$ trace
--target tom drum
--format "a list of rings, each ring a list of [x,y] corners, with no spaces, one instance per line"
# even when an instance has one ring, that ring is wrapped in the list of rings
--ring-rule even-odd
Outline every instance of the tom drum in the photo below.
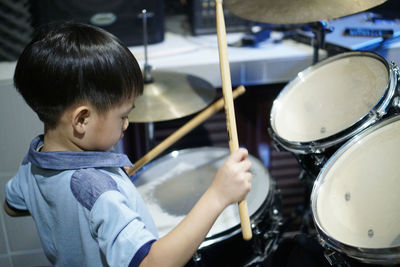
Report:
[[[343,53],[326,59],[298,74],[294,80],[288,83],[273,103],[270,120],[270,133],[277,146],[293,153],[309,175],[315,179],[325,162],[344,142],[385,117],[397,112],[399,104],[399,100],[397,84],[398,80],[398,68],[394,63],[388,64],[386,60],[380,56],[371,52],[356,51]]]
[[[348,141],[331,157],[323,168],[315,181],[311,196],[313,217],[319,234],[319,239],[322,245],[329,249],[366,263],[381,264],[400,264],[400,173],[399,169],[400,149],[400,115],[381,121]]]

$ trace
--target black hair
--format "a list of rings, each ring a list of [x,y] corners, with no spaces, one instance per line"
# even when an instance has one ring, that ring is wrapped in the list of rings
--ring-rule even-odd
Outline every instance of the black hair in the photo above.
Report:
[[[80,23],[72,23],[71,22],[43,27],[38,31],[19,57],[14,74],[14,84],[27,103],[38,115],[40,120],[44,122],[46,129],[54,128],[57,124],[60,117],[65,109],[81,102],[87,102],[94,106],[99,112],[105,112],[121,103],[126,99],[140,95],[143,91],[143,80],[140,68],[135,58],[128,48],[115,36],[100,28]]]

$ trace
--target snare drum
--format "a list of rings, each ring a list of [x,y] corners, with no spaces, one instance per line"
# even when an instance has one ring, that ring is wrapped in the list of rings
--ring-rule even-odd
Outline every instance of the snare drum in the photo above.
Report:
[[[391,264],[400,263],[400,171],[399,167],[400,157],[400,115],[383,120],[348,141],[331,157],[321,171],[314,184],[311,196],[313,217],[318,231],[321,244],[327,248],[366,263],[381,264]]]
[[[146,203],[149,210],[153,217],[161,237],[171,231],[189,212],[200,197],[210,185],[217,171],[223,164],[230,153],[228,148],[203,147],[175,151],[156,160],[144,168],[138,173],[134,182]],[[251,242],[244,241],[242,237],[237,204],[228,206],[216,221],[195,255],[188,265],[203,266],[245,266],[247,262],[253,261],[257,258],[267,257],[277,239],[281,222],[279,203],[276,199],[277,195],[274,183],[271,179],[267,170],[261,162],[250,154],[248,158],[252,163],[251,171],[253,175],[252,188],[246,198],[253,232],[253,237]]]
[[[293,153],[306,171],[315,179],[327,159],[346,141],[383,118],[398,112],[399,99],[397,86],[398,78],[398,68],[394,63],[388,64],[385,59],[378,55],[370,52],[362,52],[358,51],[340,54],[327,59],[299,73],[296,78],[285,87],[274,102],[271,112],[270,122],[271,126],[270,133],[277,146]]]

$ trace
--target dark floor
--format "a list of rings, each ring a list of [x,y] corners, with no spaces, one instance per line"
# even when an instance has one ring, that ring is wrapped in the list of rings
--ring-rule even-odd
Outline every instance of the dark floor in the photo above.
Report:
[[[192,259],[186,267],[260,267],[364,267],[373,267],[384,266],[391,267],[400,266],[400,264],[392,263],[388,265],[381,265],[369,263],[365,263],[365,259],[362,261],[351,258],[346,254],[330,251],[328,251],[335,256],[330,258],[331,264],[325,256],[329,252],[321,245],[318,241],[316,231],[310,228],[305,228],[305,232],[288,232],[284,234],[272,235],[267,235],[263,234],[258,236],[253,233],[253,237],[251,241],[243,241],[242,237],[240,234],[218,242],[205,248],[199,249],[195,259]]]
[[[336,261],[332,261],[332,266],[325,257],[323,248],[317,241],[314,235],[299,234],[294,237],[283,239],[277,248],[277,250],[272,253],[267,260],[266,265],[259,265],[266,267],[323,267],[327,266],[346,267],[366,267],[389,266],[399,266],[399,264],[380,265],[362,262],[358,260],[350,258],[343,254],[337,254]]]

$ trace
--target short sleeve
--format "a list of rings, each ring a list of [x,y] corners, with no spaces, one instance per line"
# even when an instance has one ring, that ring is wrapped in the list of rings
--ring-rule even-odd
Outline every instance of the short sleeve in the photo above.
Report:
[[[12,208],[14,208],[20,210],[27,210],[27,208],[25,202],[19,182],[18,176],[16,176],[7,182],[5,189],[5,197],[8,205]]]
[[[119,191],[108,191],[100,196],[92,208],[90,215],[90,222],[92,233],[97,239],[101,249],[106,256],[109,266],[137,266],[147,254],[156,238],[146,227],[141,218],[128,204],[126,199]]]
[[[156,238],[146,226],[142,219],[142,214],[136,212],[142,208],[136,205],[144,205],[139,201],[128,201],[128,199],[119,189],[117,184],[111,176],[107,173],[93,168],[77,170],[71,177],[71,189],[75,197],[82,206],[89,210],[89,222],[91,234],[97,241],[101,250],[106,257],[107,263],[111,266],[138,266],[139,264],[147,254]]]

